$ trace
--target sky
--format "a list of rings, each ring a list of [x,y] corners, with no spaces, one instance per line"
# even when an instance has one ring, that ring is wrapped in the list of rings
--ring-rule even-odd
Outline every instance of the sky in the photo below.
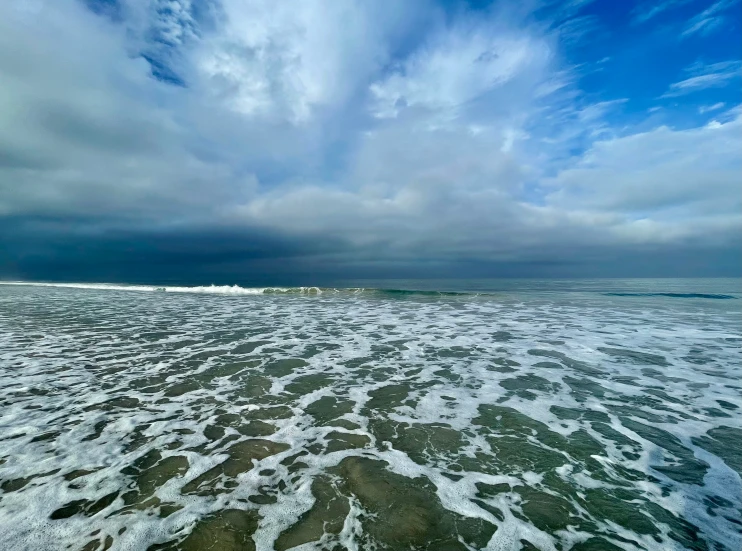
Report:
[[[352,0],[3,0],[0,4],[0,277],[6,279],[129,281],[168,280],[311,283],[341,278],[742,276],[742,7],[739,0],[520,0],[516,1]]]

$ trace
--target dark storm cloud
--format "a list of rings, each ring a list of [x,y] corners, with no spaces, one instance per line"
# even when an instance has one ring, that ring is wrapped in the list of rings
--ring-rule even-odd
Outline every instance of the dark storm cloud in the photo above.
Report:
[[[116,229],[111,229],[111,221],[86,218],[56,217],[5,217],[0,222],[0,246],[2,250],[0,269],[6,278],[27,279],[93,279],[101,277],[124,281],[131,277],[137,280],[186,280],[213,279],[223,273],[230,277],[238,276],[243,280],[264,280],[272,273],[285,276],[302,263],[305,258],[338,251],[338,244],[320,243],[282,236],[266,230],[242,228],[238,231],[224,229],[188,227],[156,228],[129,227],[128,221],[119,221]]]
[[[738,274],[742,269],[739,252],[741,243],[718,247],[698,246],[622,248],[615,247],[608,251],[603,248],[566,246],[560,250],[541,251],[538,260],[491,261],[474,258],[441,259],[437,254],[389,260],[383,251],[361,251],[340,240],[303,239],[258,229],[170,228],[110,229],[110,222],[102,227],[97,219],[6,217],[0,221],[0,271],[5,279],[78,281],[216,283],[239,283],[251,285],[332,285],[354,280],[381,278],[403,278],[576,277],[600,277],[725,276]]]

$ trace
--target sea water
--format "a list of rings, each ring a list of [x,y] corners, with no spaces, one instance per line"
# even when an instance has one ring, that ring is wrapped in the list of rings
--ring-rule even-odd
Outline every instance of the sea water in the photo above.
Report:
[[[0,550],[31,550],[446,549],[632,550],[655,549],[741,550],[742,544],[742,287],[739,280],[597,280],[585,281],[366,282],[354,288],[250,288],[235,286],[140,286],[93,284],[0,284]]]

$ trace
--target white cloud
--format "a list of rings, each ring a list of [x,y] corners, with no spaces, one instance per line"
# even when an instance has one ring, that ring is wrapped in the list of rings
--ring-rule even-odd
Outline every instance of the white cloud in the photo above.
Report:
[[[742,166],[742,120],[738,111],[732,120],[722,123],[715,120],[703,127],[684,130],[675,130],[663,126],[647,132],[596,142],[573,167],[563,171],[550,181],[549,185],[554,191],[548,195],[548,203],[566,209],[588,209],[626,215],[652,217],[657,223],[678,224],[692,230],[696,218],[707,221],[716,216],[728,216],[740,223],[742,200],[738,192],[740,170]]]
[[[543,37],[529,36],[528,30],[515,33],[501,22],[486,19],[482,21],[465,21],[451,28],[441,29],[423,46],[403,62],[400,67],[387,76],[371,85],[370,89],[375,99],[374,113],[378,118],[394,117],[407,108],[420,108],[428,111],[447,113],[453,116],[468,103],[491,93],[495,93],[514,81],[526,81],[526,85],[534,83],[534,78],[541,77],[550,60],[551,54],[549,46]]]
[[[722,109],[727,105],[723,102],[717,102],[717,103],[710,105],[703,106],[699,107],[699,114],[703,114]]]
[[[286,118],[298,123],[306,122],[315,110],[344,103],[387,63],[396,38],[418,18],[418,8],[412,3],[403,6],[397,2],[377,2],[372,6],[364,1],[336,2],[329,0],[314,0],[297,3],[277,3],[270,0],[223,0],[223,23],[217,32],[206,36],[194,53],[196,69],[206,90],[244,114]]]
[[[692,0],[664,0],[666,1],[659,2],[653,1],[645,2],[635,7],[632,13],[634,17],[634,23],[644,23],[673,8],[681,6],[690,2]]]
[[[724,12],[739,2],[739,0],[719,0],[706,9],[695,16],[690,20],[682,34],[684,38],[698,33],[703,34],[708,34],[721,25],[725,21],[726,17],[723,13]]]
[[[558,31],[562,42],[568,45],[575,45],[586,39],[586,37],[599,31],[600,27],[599,19],[593,15],[588,15],[571,18],[558,27]]]
[[[158,43],[163,43],[170,46],[180,46],[198,37],[198,26],[192,14],[193,10],[193,0],[122,0],[120,9],[124,11],[124,16],[128,29],[136,34],[136,38],[141,44],[150,42],[154,39]]]
[[[685,79],[671,84],[668,90],[662,97],[674,97],[710,88],[724,87],[731,81],[740,77],[740,70],[742,67],[742,62],[735,60],[709,64],[695,63],[685,71],[693,75]]]

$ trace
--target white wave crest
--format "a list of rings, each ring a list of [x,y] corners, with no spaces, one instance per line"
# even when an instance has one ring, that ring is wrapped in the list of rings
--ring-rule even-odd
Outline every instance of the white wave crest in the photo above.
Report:
[[[158,286],[136,285],[121,285],[102,283],[58,283],[10,281],[0,283],[0,285],[13,286],[48,287],[117,291],[150,292],[189,293],[224,295],[252,295],[285,293],[308,294],[319,294],[323,292],[322,288],[314,287],[243,287],[236,285],[216,285],[187,287],[183,286]]]

